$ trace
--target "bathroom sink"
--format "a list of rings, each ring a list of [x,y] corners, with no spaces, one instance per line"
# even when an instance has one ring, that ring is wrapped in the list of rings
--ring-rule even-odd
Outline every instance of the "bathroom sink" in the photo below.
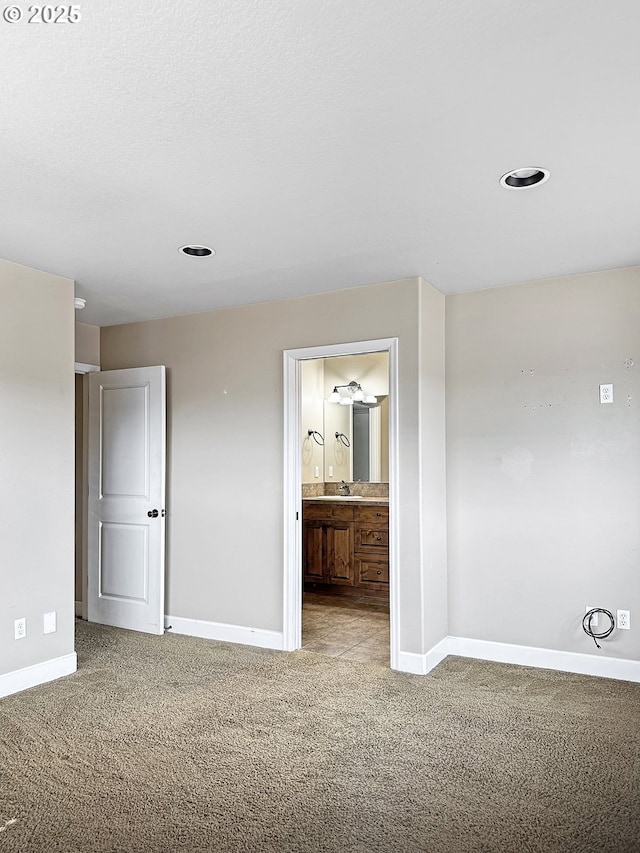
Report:
[[[316,500],[324,500],[337,501],[352,500],[361,499],[364,497],[361,495],[322,495],[309,499]]]

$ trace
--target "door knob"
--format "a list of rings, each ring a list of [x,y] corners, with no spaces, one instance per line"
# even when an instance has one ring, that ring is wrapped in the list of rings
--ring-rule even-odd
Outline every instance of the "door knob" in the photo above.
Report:
[[[151,518],[157,518],[159,514],[159,512],[156,508],[152,510],[148,511],[147,515]]]

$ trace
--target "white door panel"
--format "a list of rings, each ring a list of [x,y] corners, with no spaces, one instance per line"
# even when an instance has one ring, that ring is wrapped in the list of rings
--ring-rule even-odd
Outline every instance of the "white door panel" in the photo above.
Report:
[[[149,387],[145,386],[131,388],[101,388],[102,430],[102,442],[101,493],[103,497],[119,496],[149,498],[149,460],[150,454],[149,443],[150,439],[148,418],[149,408]]]
[[[100,522],[100,550],[99,557],[100,567],[98,596],[118,600],[148,603],[149,569],[148,540],[148,526],[130,525]]]
[[[94,373],[89,378],[89,440],[88,615],[89,621],[158,634],[164,632],[165,452],[165,367],[158,366]]]

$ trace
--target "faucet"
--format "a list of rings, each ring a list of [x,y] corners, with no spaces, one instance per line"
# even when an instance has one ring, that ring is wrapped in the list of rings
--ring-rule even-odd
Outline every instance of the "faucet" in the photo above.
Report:
[[[349,496],[351,493],[349,484],[347,484],[343,479],[342,481],[342,485],[338,487],[338,491],[344,496]]]

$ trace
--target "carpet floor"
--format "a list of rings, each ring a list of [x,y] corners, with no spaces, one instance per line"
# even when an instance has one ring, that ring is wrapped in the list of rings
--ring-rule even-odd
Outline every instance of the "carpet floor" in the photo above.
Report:
[[[287,654],[172,635],[160,638],[78,622],[78,673],[0,701],[0,849],[5,853],[96,851],[155,853],[174,851],[268,852],[343,851],[427,851],[431,853],[636,853],[640,848],[640,685],[449,657],[426,678],[395,673],[384,667],[301,651]]]

